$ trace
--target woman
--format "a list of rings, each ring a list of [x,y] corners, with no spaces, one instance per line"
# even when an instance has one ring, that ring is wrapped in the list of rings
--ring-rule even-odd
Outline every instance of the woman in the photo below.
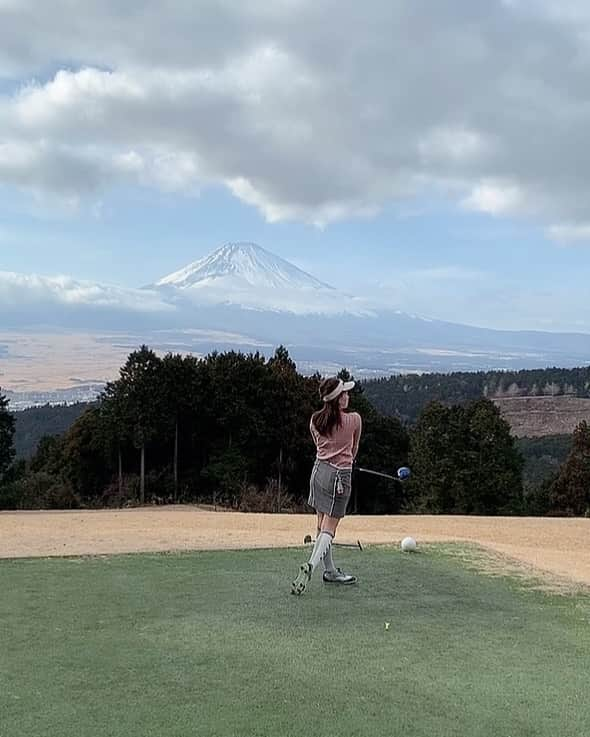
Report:
[[[358,452],[362,428],[361,417],[357,412],[346,412],[349,402],[349,391],[354,387],[355,381],[345,382],[337,378],[327,378],[320,383],[320,396],[323,402],[323,408],[311,416],[310,429],[317,451],[310,481],[310,492],[308,502],[317,512],[317,532],[315,545],[308,562],[301,566],[300,572],[292,585],[291,593],[301,596],[321,560],[324,564],[323,581],[348,585],[356,583],[356,577],[344,573],[334,565],[331,553],[331,547],[339,522],[345,515],[351,492],[352,466]]]

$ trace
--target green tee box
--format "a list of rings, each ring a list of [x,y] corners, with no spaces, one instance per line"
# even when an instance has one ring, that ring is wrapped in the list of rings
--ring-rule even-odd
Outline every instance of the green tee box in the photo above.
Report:
[[[409,737],[587,736],[590,719],[588,672],[590,601],[587,595],[561,596],[539,592],[510,578],[486,576],[458,561],[450,546],[425,546],[419,554],[405,555],[393,548],[370,547],[361,556],[345,549],[337,553],[337,564],[359,576],[357,587],[324,586],[318,574],[302,597],[289,596],[289,586],[304,553],[300,550],[239,551],[0,561],[0,732],[3,737],[209,736],[214,737],[374,737],[386,735]]]

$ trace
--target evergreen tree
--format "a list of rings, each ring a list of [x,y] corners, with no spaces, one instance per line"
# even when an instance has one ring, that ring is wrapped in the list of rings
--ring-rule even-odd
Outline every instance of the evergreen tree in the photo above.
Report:
[[[409,444],[408,433],[397,418],[382,416],[368,400],[364,392],[363,384],[357,383],[350,394],[349,410],[358,412],[362,419],[362,434],[356,466],[392,473],[400,466],[406,464]],[[403,488],[391,481],[367,474],[354,473],[352,497],[349,512],[364,514],[386,514],[399,513],[404,503]],[[354,380],[353,376],[348,370],[342,369],[337,376],[344,381]]]
[[[488,399],[482,399],[465,406],[445,406],[437,402],[430,403],[423,411],[411,433],[410,464],[414,472],[409,488],[413,491],[410,506],[416,511],[453,514],[491,514],[520,512],[522,503],[522,460],[507,422],[502,419],[496,406]]]
[[[553,512],[570,516],[588,515],[590,511],[590,426],[585,422],[581,422],[576,428],[573,434],[571,450],[550,490],[550,499]]]
[[[163,409],[163,425],[161,429],[167,441],[165,445],[170,446],[169,439],[173,438],[172,464],[174,489],[174,500],[178,500],[179,474],[179,460],[183,427],[189,423],[194,405],[202,404],[202,398],[197,390],[198,360],[191,356],[183,356],[179,354],[167,354],[162,360],[161,366],[160,399]]]
[[[57,476],[61,474],[63,469],[64,436],[45,435],[40,440],[36,452],[30,462],[30,469],[34,472],[39,472],[43,471],[52,475]],[[65,435],[70,433],[71,429]]]
[[[119,497],[123,498],[124,450],[131,445],[130,438],[131,430],[128,420],[129,412],[127,388],[120,379],[108,383],[100,397],[100,403],[101,427],[106,453],[109,458],[116,457],[117,476]]]
[[[75,420],[94,403],[77,403],[72,405],[46,405],[38,407],[31,407],[15,414],[15,432],[14,441],[17,458],[31,458],[35,453],[40,440],[45,436],[54,436],[63,435],[72,425]]]
[[[9,410],[9,404],[7,399],[1,392],[0,387],[0,482],[4,475],[9,468],[14,458],[15,454],[14,444],[15,422],[14,416]]]
[[[466,471],[464,464],[464,454],[466,447],[464,408],[457,406],[448,407],[439,402],[431,402],[423,410],[410,434],[410,443],[409,464],[414,474],[407,489],[410,495],[408,502],[409,509],[413,511],[440,514],[460,513],[459,500],[465,497]]]
[[[558,474],[553,474],[537,483],[523,482],[523,514],[526,516],[544,516],[550,513],[552,504],[551,499],[551,490]]]
[[[90,501],[99,498],[110,480],[110,469],[105,449],[100,409],[95,407],[88,410],[77,420],[55,449],[61,456],[62,474],[65,480],[70,484],[73,491],[81,500]],[[54,469],[50,464],[44,469],[50,472]]]
[[[119,385],[119,406],[123,414],[121,420],[132,439],[133,444],[140,452],[140,503],[145,503],[146,448],[156,435],[158,424],[162,422],[164,410],[160,388],[161,372],[161,361],[154,352],[143,344],[139,350],[131,353],[120,372]]]
[[[415,422],[423,408],[431,401],[439,401],[448,405],[459,404],[485,397],[490,398],[505,394],[521,396],[538,396],[543,395],[556,396],[569,395],[585,398],[590,397],[590,367],[563,369],[555,368],[509,371],[452,372],[447,374],[399,375],[364,382],[366,394],[377,409],[384,414],[398,416],[405,421]]]
[[[213,495],[213,502],[217,503],[218,482],[223,476],[225,495],[230,498],[236,497],[243,485],[249,480],[260,483],[266,477],[272,458],[270,446],[263,441],[269,429],[265,421],[268,403],[268,370],[264,358],[258,353],[246,355],[240,352],[231,351],[226,353],[214,353],[204,359],[200,366],[200,383],[203,394],[203,403],[199,409],[202,419],[203,466],[200,474]],[[224,473],[220,476],[225,460],[234,468],[241,467],[241,473],[230,476]]]
[[[307,446],[309,446],[308,425],[312,410],[311,397],[307,394],[304,378],[297,373],[295,364],[284,346],[279,346],[268,363],[269,375],[269,387],[266,404],[267,438],[274,448],[276,456],[274,465],[277,472],[277,491],[276,510],[280,513],[286,478],[292,474],[299,458],[306,455]]]
[[[356,465],[393,474],[401,465],[406,465],[409,441],[407,432],[397,418],[382,416],[371,407],[362,405],[367,401],[361,395],[354,398],[351,405],[361,412],[363,420],[363,431]],[[356,473],[354,477],[352,507],[351,512],[363,514],[398,514],[406,503],[406,487],[389,480],[365,474]]]
[[[471,471],[466,478],[467,482],[462,488],[466,496],[458,505],[464,514],[483,514],[516,513],[522,511],[522,472],[524,461],[518,450],[508,422],[502,418],[498,407],[489,400],[481,399],[468,405],[465,411],[467,445],[464,464]]]

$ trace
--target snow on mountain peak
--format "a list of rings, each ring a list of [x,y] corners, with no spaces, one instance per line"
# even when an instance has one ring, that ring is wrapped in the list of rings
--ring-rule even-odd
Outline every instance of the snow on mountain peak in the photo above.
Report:
[[[321,281],[282,258],[253,243],[237,242],[226,244],[209,255],[165,277],[151,287],[166,291],[166,298],[185,299],[195,305],[232,305],[251,310],[301,314],[346,314],[365,315],[371,313],[371,309],[364,300],[349,296]]]
[[[263,288],[297,289],[301,288],[321,290],[333,289],[329,286],[280,257],[253,243],[237,242],[226,244],[207,256],[165,277],[157,282],[157,286],[172,286],[183,289],[208,285],[213,285],[220,280],[227,281],[227,276],[241,285]]]

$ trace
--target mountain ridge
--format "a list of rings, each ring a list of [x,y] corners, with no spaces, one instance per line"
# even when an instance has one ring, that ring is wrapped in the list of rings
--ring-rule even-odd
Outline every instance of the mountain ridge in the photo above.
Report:
[[[153,289],[177,300],[186,299],[192,302],[223,305],[237,305],[250,310],[279,312],[333,314],[338,313],[369,314],[370,310],[365,300],[344,293],[304,271],[290,262],[252,242],[240,241],[226,243],[208,255],[164,277],[145,288]]]
[[[179,288],[190,288],[207,279],[218,279],[230,275],[240,277],[255,287],[298,287],[335,290],[332,286],[325,283],[286,260],[252,242],[228,242],[208,255],[157,281],[155,286],[175,286]]]
[[[286,344],[295,361],[308,372],[337,373],[343,366],[361,376],[461,371],[532,369],[558,365],[566,367],[588,365],[590,356],[590,334],[495,330],[419,316],[346,295],[252,242],[226,243],[205,257],[159,280],[162,285],[134,289],[81,281],[70,277],[41,277],[0,273],[0,304],[4,331],[12,331],[12,335],[0,335],[0,356],[13,388],[19,387],[21,352],[16,349],[14,330],[29,331],[37,329],[46,334],[53,329],[104,335],[105,331],[113,332],[113,344],[128,346],[130,351],[143,342],[158,348],[202,355],[210,351],[231,349],[271,351],[274,345]]]

